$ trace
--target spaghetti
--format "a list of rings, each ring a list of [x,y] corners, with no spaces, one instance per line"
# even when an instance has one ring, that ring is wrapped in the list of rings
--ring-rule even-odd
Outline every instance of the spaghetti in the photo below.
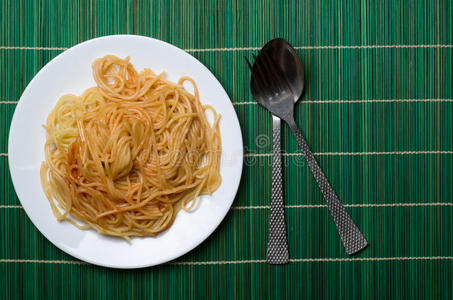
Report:
[[[81,229],[92,228],[103,234],[128,238],[135,236],[153,236],[166,229],[172,224],[178,211],[192,209],[199,195],[213,193],[220,185],[219,163],[221,147],[219,129],[219,116],[211,106],[200,104],[198,92],[195,82],[191,78],[183,77],[176,84],[163,79],[164,74],[157,75],[147,68],[138,73],[127,58],[123,60],[112,55],[108,55],[95,61],[92,66],[96,87],[89,88],[80,96],[68,94],[61,97],[49,115],[45,127],[48,136],[45,145],[45,160],[41,167],[41,182],[54,214],[59,221],[66,220]],[[194,88],[194,96],[183,88],[183,82],[190,82]],[[213,113],[214,121],[211,126],[206,117],[207,109]]]

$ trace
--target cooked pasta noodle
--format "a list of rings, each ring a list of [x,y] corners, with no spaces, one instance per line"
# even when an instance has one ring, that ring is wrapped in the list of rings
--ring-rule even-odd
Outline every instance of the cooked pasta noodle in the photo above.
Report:
[[[169,227],[173,222],[179,210],[193,208],[199,195],[213,193],[220,185],[219,163],[221,147],[219,129],[219,116],[211,106],[200,104],[197,86],[191,78],[183,77],[176,84],[163,79],[164,74],[157,75],[147,68],[138,73],[127,58],[123,60],[112,55],[108,55],[95,61],[92,66],[96,87],[89,88],[80,96],[68,94],[61,97],[49,115],[45,127],[47,135],[45,146],[45,160],[41,167],[41,178],[43,189],[58,220],[67,220],[81,229],[92,228],[103,234],[128,238],[135,236],[153,236]],[[183,88],[183,82],[190,82],[194,88],[194,96]],[[206,117],[207,109],[214,114],[214,121],[211,126]]]

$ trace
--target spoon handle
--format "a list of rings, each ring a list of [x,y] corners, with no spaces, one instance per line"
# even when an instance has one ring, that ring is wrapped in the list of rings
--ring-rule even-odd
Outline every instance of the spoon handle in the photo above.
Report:
[[[303,155],[305,156],[311,171],[321,190],[334,221],[347,253],[351,255],[356,253],[367,247],[368,243],[347,212],[342,204],[339,200],[320,167],[319,166],[301,133],[294,120],[292,118],[288,123],[301,149]]]
[[[281,149],[281,119],[273,115],[273,145],[272,168],[271,206],[270,213],[269,229],[267,249],[267,262],[270,264],[284,264],[288,263],[289,259],[287,239],[286,231],[285,216],[283,197]]]

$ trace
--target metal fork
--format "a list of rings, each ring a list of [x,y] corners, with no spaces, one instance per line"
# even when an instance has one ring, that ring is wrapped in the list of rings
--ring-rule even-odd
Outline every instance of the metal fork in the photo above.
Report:
[[[267,249],[267,262],[270,264],[285,264],[289,262],[289,257],[284,207],[283,190],[282,160],[281,155],[281,119],[273,114],[272,116],[273,132],[272,155],[272,174],[271,197],[271,204],[269,226]],[[280,40],[275,39],[265,45],[260,52],[267,51],[271,51],[280,44]],[[251,71],[252,70],[252,66],[246,57],[245,59]],[[255,55],[252,56],[256,59]]]

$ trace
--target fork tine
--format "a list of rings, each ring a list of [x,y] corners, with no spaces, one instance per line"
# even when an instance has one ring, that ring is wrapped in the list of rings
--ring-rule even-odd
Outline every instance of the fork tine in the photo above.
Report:
[[[257,93],[263,94],[266,90],[268,87],[268,85],[266,81],[266,77],[263,75],[261,71],[257,69],[257,66],[255,61],[254,68],[255,66],[254,72],[252,72],[251,80],[252,82],[251,86],[252,90],[254,88],[259,92]]]
[[[264,60],[271,70],[272,71],[276,73],[277,73],[278,76],[283,76],[283,74],[278,65],[277,65],[272,57],[270,57],[268,53],[263,53]]]
[[[256,77],[259,76],[256,74],[260,72],[253,71],[253,67],[252,65],[246,56],[244,56],[244,57],[249,68],[251,72],[251,82],[252,80],[255,84],[257,88],[261,89],[262,87],[261,83],[260,82]],[[252,54],[254,61],[256,60],[256,56],[252,53]]]
[[[252,66],[249,61],[247,57],[245,55],[244,57],[251,72],[252,72]]]
[[[255,74],[256,75],[251,77],[251,82],[252,80],[253,86],[255,86],[258,90],[262,91],[263,89],[263,83],[260,79],[256,78],[259,76],[255,73]]]
[[[281,81],[276,77],[278,77],[276,73],[275,72],[275,65],[274,67],[270,61],[269,63],[269,58],[266,52],[264,50],[259,57],[259,60],[263,66],[263,70],[264,68],[266,76],[265,77],[269,79],[269,85],[275,92],[279,92],[281,91],[281,87],[277,82]]]
[[[257,71],[258,67],[254,72],[252,65],[246,56],[244,56],[244,57],[249,68],[251,72],[251,80],[253,83],[253,84],[257,89],[262,90],[264,82],[261,82],[261,76],[257,73],[261,73]],[[254,61],[256,60],[256,56],[252,53],[252,54]],[[260,77],[259,79],[256,77]]]
[[[272,81],[277,80],[284,83],[285,87],[291,90],[291,88],[288,83],[286,77],[283,73],[283,72],[278,65],[278,64],[275,63],[274,59],[264,52],[263,55],[263,59],[270,70],[270,76],[272,80]],[[280,85],[276,88],[280,91],[284,88]]]
[[[265,70],[263,66],[262,61],[260,58],[260,56],[256,56],[253,54],[252,54],[255,60],[254,64],[256,72],[255,73],[257,81],[259,81],[261,82],[260,87],[261,85],[261,89],[263,89],[267,86],[271,86],[271,82],[269,82],[268,78],[266,75],[267,71]]]
[[[252,75],[253,75],[251,78],[254,82],[257,88],[261,90],[263,90],[267,84],[266,81],[266,80],[257,64],[256,65],[256,61],[254,65],[256,68]]]

